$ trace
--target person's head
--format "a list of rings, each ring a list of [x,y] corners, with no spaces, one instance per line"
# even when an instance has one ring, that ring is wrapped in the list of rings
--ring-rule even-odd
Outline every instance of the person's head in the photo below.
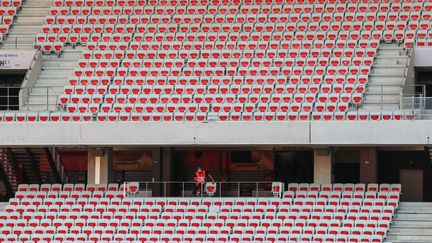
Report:
[[[200,164],[199,166],[198,164],[197,169],[199,172],[202,172],[203,168]]]

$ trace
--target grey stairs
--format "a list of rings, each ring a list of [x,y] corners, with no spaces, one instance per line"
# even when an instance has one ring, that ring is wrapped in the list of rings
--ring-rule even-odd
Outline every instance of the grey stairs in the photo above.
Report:
[[[428,243],[432,242],[432,203],[428,202],[401,202],[398,210],[395,215],[391,226],[389,231],[385,242],[412,243]]]
[[[54,55],[42,55],[43,61],[42,70],[37,81],[31,90],[27,101],[24,110],[35,111],[55,111],[59,109],[58,104],[58,96],[64,93],[64,86],[69,84],[69,78],[73,76],[73,70],[78,67],[78,61],[82,56],[82,51],[85,47],[78,46],[74,48],[66,46],[60,56]]]
[[[11,159],[9,154],[6,148],[0,148],[0,168],[1,178],[9,194],[10,194],[14,193],[17,189],[18,185],[17,175],[15,165]]]
[[[400,95],[402,91],[403,80],[404,80],[407,70],[408,56],[403,47],[395,43],[381,43],[378,49],[368,81],[364,99],[361,109],[370,111],[385,110],[399,110],[400,104]]]
[[[39,166],[39,153],[35,150],[28,148],[7,148],[6,150],[10,158],[15,165],[15,169],[18,175],[20,173],[18,168],[22,166],[23,176],[25,183],[34,184],[41,184],[41,180]]]

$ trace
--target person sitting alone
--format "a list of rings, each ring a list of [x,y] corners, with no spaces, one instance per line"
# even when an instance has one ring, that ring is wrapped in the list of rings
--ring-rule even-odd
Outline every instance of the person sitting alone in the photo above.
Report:
[[[193,189],[192,196],[197,196],[202,195],[206,181],[207,175],[206,171],[205,171],[201,165],[200,164],[197,168],[197,170],[195,173],[194,181],[195,185]],[[208,176],[213,183],[214,181],[213,177],[210,174],[209,173]]]

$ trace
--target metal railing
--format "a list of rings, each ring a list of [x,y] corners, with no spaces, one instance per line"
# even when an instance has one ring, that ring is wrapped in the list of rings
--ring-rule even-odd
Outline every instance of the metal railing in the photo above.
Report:
[[[24,87],[16,87],[11,86],[7,87],[0,87],[0,110],[24,110],[29,111],[29,104],[34,104],[43,107],[48,111],[54,106],[57,111],[58,100],[60,93],[55,90],[56,87],[65,87],[63,86],[48,86]],[[30,103],[30,98],[32,94],[42,96],[45,98],[37,103]],[[38,93],[33,93],[34,89],[39,89]],[[22,100],[21,97],[26,97],[26,99]]]
[[[26,37],[8,37],[10,36],[4,37],[3,35],[3,40],[0,42],[3,44],[8,44],[12,45],[7,47],[10,48],[18,49],[22,48],[21,45],[27,45],[35,47],[34,46],[37,41],[36,37],[30,37],[32,36]]]
[[[204,191],[205,184],[200,184],[198,185],[200,193],[193,195],[194,188],[197,188],[196,182],[190,181],[141,181],[139,184],[139,196],[150,197],[189,197],[193,196],[200,197],[209,197],[210,195]],[[215,181],[216,188],[215,192],[212,196],[215,197],[267,197],[271,196],[271,185],[272,181]]]
[[[403,97],[401,101],[401,108],[404,109],[412,110],[423,111],[429,110],[432,111],[432,97],[419,97],[413,96],[411,97]]]
[[[412,96],[410,97],[403,97],[401,100],[401,109],[407,111],[411,112],[414,116],[416,120],[432,120],[432,97],[420,97]]]
[[[408,58],[406,68],[405,76],[403,80],[402,87],[402,91],[400,95],[401,98],[407,96],[411,96],[415,95],[416,90],[415,85],[415,74],[414,65],[415,53],[414,48],[409,48],[411,49],[407,50]]]

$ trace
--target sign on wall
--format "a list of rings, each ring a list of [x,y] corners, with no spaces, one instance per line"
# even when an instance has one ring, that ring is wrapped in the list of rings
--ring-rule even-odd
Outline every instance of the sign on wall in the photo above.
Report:
[[[11,70],[16,69],[29,69],[30,67],[36,52],[35,50],[25,50],[27,51],[19,50],[0,50],[0,70],[5,69]]]

